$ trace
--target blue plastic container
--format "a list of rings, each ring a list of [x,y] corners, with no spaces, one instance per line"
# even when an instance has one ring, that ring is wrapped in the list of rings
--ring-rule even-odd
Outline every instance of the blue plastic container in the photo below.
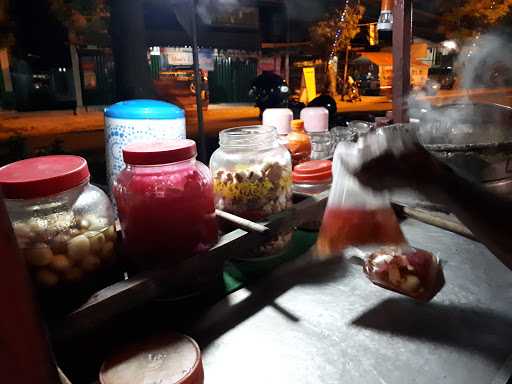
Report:
[[[105,109],[105,139],[107,170],[107,174],[110,190],[112,190],[112,183],[125,165],[122,156],[122,148],[130,143],[144,141],[163,141],[173,139],[186,139],[185,116],[184,110],[177,106],[166,102],[155,100],[131,100],[117,103]]]

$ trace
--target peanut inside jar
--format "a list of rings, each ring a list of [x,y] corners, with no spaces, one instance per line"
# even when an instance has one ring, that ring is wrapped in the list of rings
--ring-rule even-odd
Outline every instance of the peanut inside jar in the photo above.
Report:
[[[210,166],[214,179],[215,204],[217,209],[223,210],[253,221],[262,221],[272,215],[283,211],[292,206],[292,170],[291,157],[287,149],[279,143],[276,129],[268,126],[255,126],[229,129],[221,132],[220,137],[220,148],[215,151],[210,161]],[[277,250],[272,244],[281,244],[277,248],[281,249],[283,244],[288,244],[291,237],[289,233],[279,235],[260,249],[267,255]]]
[[[62,284],[78,283],[91,274],[112,264],[114,260],[114,247],[116,239],[116,233],[114,225],[109,225],[110,221],[106,218],[87,215],[80,217],[74,217],[69,211],[41,218],[33,218],[27,221],[18,221],[14,223],[14,230],[17,240],[31,272],[37,284],[43,287],[52,287]]]
[[[269,163],[259,167],[254,167],[243,169],[238,171],[218,170],[214,176],[214,189],[216,196],[216,205],[218,209],[224,210],[238,215],[248,219],[257,221],[262,220],[271,215],[282,211],[291,206],[292,188],[291,172],[289,170],[278,163]]]
[[[104,268],[113,264],[115,239],[114,214],[110,201],[104,191],[90,183],[90,175],[86,160],[78,156],[66,155],[55,155],[31,158],[12,163],[0,168],[0,188],[4,191],[6,207],[20,248],[36,283],[42,288],[57,287],[84,282],[90,277],[92,283],[94,274]]]

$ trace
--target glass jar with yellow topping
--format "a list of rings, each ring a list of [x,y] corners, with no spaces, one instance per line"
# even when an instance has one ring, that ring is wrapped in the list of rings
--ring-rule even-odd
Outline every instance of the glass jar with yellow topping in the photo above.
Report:
[[[229,212],[253,221],[261,221],[290,207],[292,203],[292,168],[291,157],[287,149],[278,143],[278,136],[275,128],[268,126],[249,126],[223,130],[220,134],[220,148],[213,153],[210,162],[210,166],[214,179],[214,185],[216,208]],[[272,247],[266,253],[279,250]],[[287,243],[286,239],[280,239],[283,244]]]

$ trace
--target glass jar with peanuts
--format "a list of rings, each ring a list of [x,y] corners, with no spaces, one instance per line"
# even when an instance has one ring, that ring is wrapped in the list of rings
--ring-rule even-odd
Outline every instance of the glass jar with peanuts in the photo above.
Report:
[[[92,279],[100,272],[113,265],[115,259],[114,250],[116,235],[113,210],[109,199],[103,191],[89,183],[90,176],[86,160],[77,156],[58,155],[32,158],[12,163],[0,168],[0,187],[3,191],[8,212],[20,248],[26,260],[30,272],[38,288],[49,290],[80,285]]]
[[[291,155],[285,147],[279,144],[277,130],[273,127],[263,125],[234,128],[223,130],[220,134],[220,148],[213,153],[210,162],[210,168],[213,175],[216,208],[255,221],[262,221],[270,216],[281,212],[292,206],[292,166]],[[291,232],[281,234],[263,247],[255,251],[255,257],[270,256],[284,249],[291,239]]]

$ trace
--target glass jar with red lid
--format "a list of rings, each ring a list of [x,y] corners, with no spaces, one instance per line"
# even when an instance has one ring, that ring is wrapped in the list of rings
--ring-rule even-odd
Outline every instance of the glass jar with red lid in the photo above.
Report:
[[[194,254],[204,252],[213,246],[219,240],[215,212],[212,178],[208,167],[196,160],[197,151],[195,142],[191,140],[171,140],[164,142],[143,142],[130,144],[123,149],[123,157],[126,167],[118,176],[114,184],[113,190],[116,201],[123,234],[123,250],[135,267],[142,269],[146,269],[158,266],[168,266]]]
[[[313,160],[297,165],[294,169],[292,174],[293,184],[293,192],[306,195],[312,195],[320,193],[329,189],[332,182],[332,162],[329,160]]]
[[[68,287],[89,286],[101,272],[113,264],[116,236],[113,211],[110,200],[102,190],[89,183],[90,176],[86,160],[77,156],[58,155],[33,158],[19,161],[0,168],[0,186],[5,196],[5,202],[19,246],[25,258],[36,284],[45,292],[56,293],[59,287],[66,288],[61,291],[66,296],[70,295]],[[57,302],[53,299],[52,306]]]

